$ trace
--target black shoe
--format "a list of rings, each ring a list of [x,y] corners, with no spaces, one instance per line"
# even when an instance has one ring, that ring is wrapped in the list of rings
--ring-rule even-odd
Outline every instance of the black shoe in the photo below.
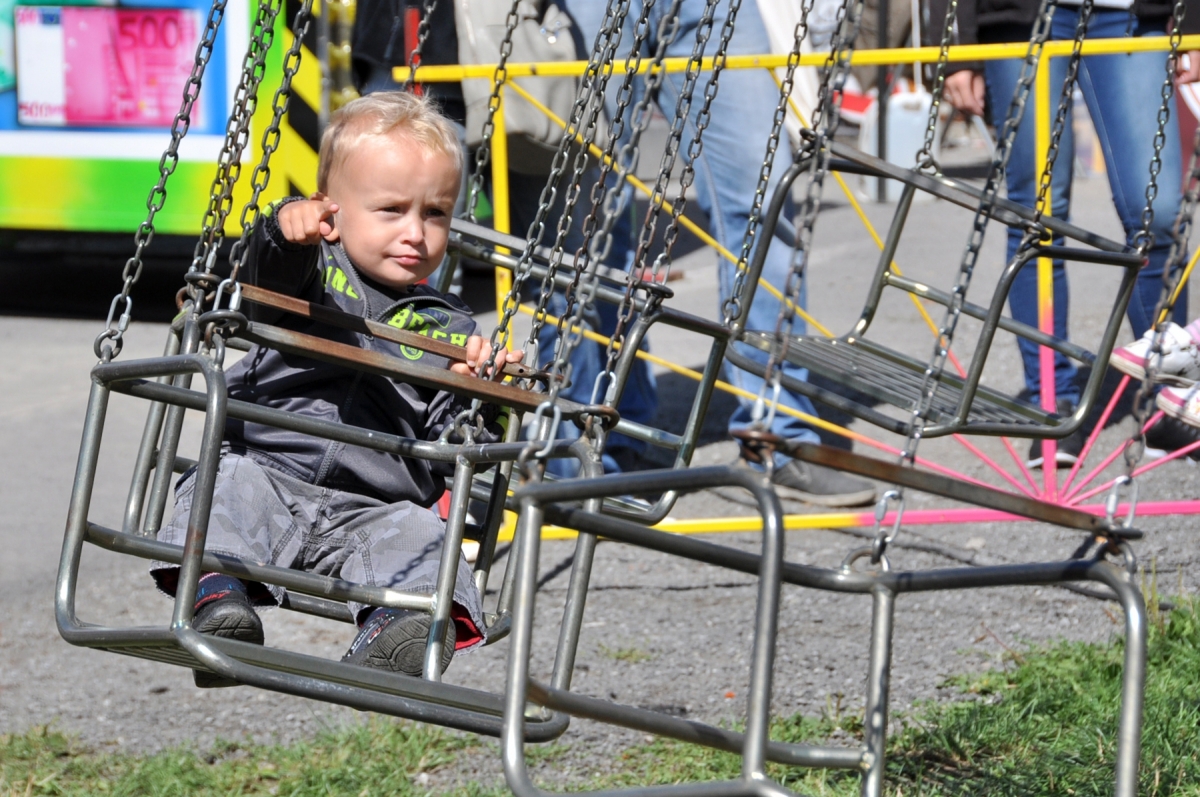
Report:
[[[808,503],[831,507],[859,506],[873,502],[876,494],[875,486],[869,481],[849,475],[828,467],[793,459],[773,473],[771,480],[780,496],[797,498]]]
[[[1057,440],[1055,458],[1057,465],[1072,465],[1076,464],[1082,451],[1086,438],[1082,428],[1067,437]],[[1026,464],[1030,469],[1039,469],[1043,467],[1044,461],[1042,439],[1033,439],[1031,443],[1029,457]]]
[[[389,610],[382,612],[377,611],[367,620],[342,660],[348,663],[396,672],[415,677],[422,677],[427,640],[433,619],[428,613],[402,610]],[[441,661],[441,671],[445,672],[455,652],[456,635],[454,623],[450,622],[447,630]]]
[[[1083,449],[1087,435],[1084,425],[1066,437],[1057,440],[1055,458],[1057,465],[1072,465],[1076,464]],[[1041,469],[1044,463],[1043,446],[1043,440],[1039,438],[1031,441],[1030,451],[1026,466],[1031,469]],[[1057,413],[1061,416],[1068,416],[1074,413],[1075,407],[1068,402],[1059,399],[1056,408]]]
[[[1145,432],[1145,443],[1148,454],[1153,449],[1159,456],[1163,456],[1200,440],[1200,429],[1180,421],[1170,416],[1165,415]],[[1193,459],[1200,459],[1200,448],[1187,455]]]
[[[192,624],[194,629],[200,633],[260,645],[264,644],[264,634],[261,620],[252,607],[246,594],[232,591],[225,597],[206,603],[195,613]],[[202,688],[212,688],[236,686],[239,682],[211,672],[200,670],[193,670],[195,686]]]

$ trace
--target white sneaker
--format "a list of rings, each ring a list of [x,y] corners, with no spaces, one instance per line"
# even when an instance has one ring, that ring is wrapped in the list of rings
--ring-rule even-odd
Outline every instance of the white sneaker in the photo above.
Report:
[[[1200,379],[1200,319],[1184,327],[1171,322],[1161,337],[1162,358],[1155,368],[1156,376],[1174,378],[1167,381],[1182,379],[1194,381]],[[1149,329],[1140,339],[1126,346],[1114,349],[1109,363],[1119,371],[1139,380],[1144,380],[1146,362],[1152,343],[1153,329]]]
[[[1200,427],[1200,386],[1193,385],[1189,387],[1165,387],[1158,395],[1156,399],[1157,406],[1167,415],[1194,427]]]

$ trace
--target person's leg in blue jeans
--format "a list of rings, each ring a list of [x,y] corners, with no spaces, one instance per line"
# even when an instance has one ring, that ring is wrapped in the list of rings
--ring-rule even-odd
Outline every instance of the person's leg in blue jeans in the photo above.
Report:
[[[721,74],[709,124],[703,135],[703,150],[695,166],[695,199],[710,221],[710,232],[728,251],[739,254],[779,94],[770,75],[760,70],[725,70]],[[741,4],[729,49],[730,54],[769,53],[769,42],[755,3]],[[678,33],[668,49],[668,56],[690,57],[704,6],[703,0],[685,0],[681,6]],[[770,248],[762,279],[783,291],[790,267],[791,244],[777,235]],[[751,307],[746,308],[748,328],[774,330],[780,304],[768,291],[759,290]],[[593,40],[603,17],[603,5],[576,1],[567,5],[588,42]],[[809,425],[790,415],[776,411],[771,431],[788,439],[815,442],[820,438]],[[683,74],[669,74],[656,99],[666,115],[672,119],[684,82]],[[694,122],[700,108],[709,73],[702,73],[697,83],[680,151],[686,154],[697,132]],[[726,365],[727,379],[736,386],[756,396],[763,384],[760,377]],[[731,293],[737,269],[727,259],[718,256],[720,308]],[[779,403],[814,417],[817,413],[807,397],[782,390]],[[715,52],[722,27],[728,13],[728,2],[719,3],[706,53]],[[753,401],[739,398],[739,408],[729,422],[732,431],[750,425]],[[863,481],[842,476],[841,488],[858,495],[858,500],[870,500],[873,489]],[[789,159],[786,145],[778,155],[764,202],[768,201]],[[642,6],[633,2],[619,54],[622,59],[631,47],[632,27]],[[790,364],[784,366],[786,373],[799,380],[807,380],[807,370]],[[765,361],[765,353],[739,343],[738,348],[757,360]],[[628,251],[632,240],[614,239],[614,261],[621,247]],[[652,9],[652,30],[657,30],[664,8]],[[777,467],[787,466],[788,458],[777,454]],[[616,82],[610,84],[610,107]],[[657,43],[648,42],[648,56]],[[791,216],[790,202],[783,215]],[[799,321],[794,331],[804,331]]]
[[[1131,246],[1140,231],[1159,112],[1166,64],[1166,52],[1141,53],[1084,57],[1078,82],[1095,125],[1102,150],[1115,206]],[[1158,193],[1152,206],[1155,215],[1150,230],[1155,240],[1148,253],[1148,265],[1141,270],[1127,313],[1135,338],[1140,337],[1154,322],[1153,313],[1160,296],[1162,275],[1173,238],[1173,226],[1181,201],[1181,175],[1182,165],[1175,104],[1172,97],[1157,181]],[[1123,11],[1097,9],[1089,29],[1091,36],[1101,38],[1125,36],[1130,17]],[[1174,307],[1173,321],[1187,324],[1187,292],[1183,291]],[[1147,31],[1135,23],[1134,35],[1161,35],[1161,30]]]
[[[1078,81],[1101,143],[1115,205],[1130,242],[1140,229],[1165,69],[1164,52],[1084,57]],[[1141,273],[1127,314],[1135,335],[1140,336],[1151,323],[1161,284],[1161,274],[1171,242],[1171,228],[1179,206],[1181,163],[1177,129],[1173,121],[1167,124],[1153,228],[1155,243],[1149,254],[1149,264]],[[1037,167],[1032,108],[1027,108],[1009,163],[1007,182],[1009,198],[1031,207],[1037,194]],[[1024,267],[1015,281],[1008,301],[1014,319],[1036,326],[1038,317],[1036,262]],[[992,110],[999,117],[1005,113],[1021,67],[1018,61],[989,61],[985,69]],[[1068,219],[1074,147],[1069,123],[1053,175],[1053,207],[1055,217]],[[1124,37],[1131,18],[1127,11],[1095,9],[1089,28],[1089,37]],[[1055,335],[1067,338],[1068,294],[1065,269],[1056,262],[1054,274]],[[1079,396],[1074,367],[1061,355],[1056,355],[1056,395],[1074,404]],[[1027,385],[1036,402],[1041,391],[1037,345],[1019,339]],[[1072,39],[1078,15],[1077,9],[1061,7],[1055,13],[1052,34],[1055,39]],[[1051,83],[1055,104],[1065,76],[1066,58],[1056,58],[1052,63]],[[1013,257],[1023,232],[1008,229],[1008,257]],[[1186,319],[1186,292],[1176,306],[1175,320]]]
[[[1006,174],[1007,198],[1028,207],[1034,207],[1041,167],[1036,146],[1035,94],[1031,91],[1024,115],[1013,144]],[[985,75],[992,114],[999,135],[1020,74],[1021,62],[1017,60],[985,61]],[[1053,171],[1052,189],[1053,216],[1060,219],[1068,218],[1073,175],[1074,139],[1069,116]],[[1038,328],[1038,299],[1037,260],[1032,260],[1023,267],[1013,282],[1009,297],[1010,311],[1013,319]],[[1064,339],[1068,337],[1069,294],[1065,267],[1062,261],[1054,261],[1053,270],[1054,335]],[[1074,363],[1061,354],[1055,353],[1055,398],[1073,405],[1080,399]],[[1041,371],[1037,344],[1019,337],[1017,341],[1023,364],[1026,386],[1034,404],[1040,401]],[[1055,114],[1066,71],[1066,59],[1056,58],[1051,61],[1051,115]],[[1006,260],[1011,262],[1024,235],[1023,229],[1007,227]],[[1064,18],[1070,16],[1069,37],[1073,32],[1075,10],[1060,7],[1055,15],[1053,33],[1057,34]]]

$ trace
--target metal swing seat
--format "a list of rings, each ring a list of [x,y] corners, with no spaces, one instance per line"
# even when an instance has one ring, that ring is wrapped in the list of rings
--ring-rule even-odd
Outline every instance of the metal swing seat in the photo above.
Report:
[[[202,240],[162,357],[117,363],[132,303],[128,295],[140,269],[140,253],[153,233],[153,215],[161,205],[170,169],[163,168],[123,288],[112,307],[125,306],[121,319],[111,316],[95,347],[102,362],[95,366],[58,575],[55,607],[58,630],[69,643],[211,672],[229,681],[493,736],[501,734],[503,696],[442,682],[438,665],[449,622],[459,551],[465,538],[481,542],[473,577],[481,594],[486,590],[495,555],[512,465],[530,447],[515,441],[520,413],[536,412],[543,402],[534,370],[510,363],[504,373],[528,382],[530,388],[462,376],[280,326],[251,320],[240,310],[242,301],[339,329],[369,334],[462,361],[464,349],[260,288],[218,278],[211,270],[236,175],[234,169],[246,140],[256,84],[269,44],[258,36],[251,41],[239,104],[235,106]],[[205,552],[204,544],[226,419],[238,419],[393,454],[453,465],[454,477],[436,593],[422,596]],[[508,442],[488,443],[419,440],[307,417],[228,398],[222,364],[226,348],[248,349],[252,343],[355,370],[455,392],[477,401],[499,404],[518,416],[509,426]],[[198,634],[190,625],[198,580],[202,572],[217,572],[283,587],[287,592],[281,608],[352,624],[345,602],[428,612],[433,616],[422,679],[341,663],[306,654]],[[181,565],[171,623],[164,627],[113,627],[81,621],[76,610],[76,595],[84,543],[129,555]],[[89,520],[109,399],[113,391],[147,400],[150,406],[120,529],[106,527]],[[258,199],[269,178],[268,164],[299,60],[300,34],[285,58],[285,79],[275,97],[275,115],[264,134],[264,158],[253,176],[254,192],[242,215],[243,237],[232,254],[236,274],[239,250],[258,215]],[[174,474],[196,468],[196,491],[185,544],[179,547],[153,540],[163,518]],[[584,604],[578,599],[567,606],[557,644],[554,683],[568,689]],[[195,91],[178,114],[165,164],[179,147],[225,5],[219,0],[210,12],[209,33],[201,44],[192,81]],[[495,612],[483,617],[489,644],[508,635],[515,571],[510,569],[501,583]],[[613,424],[618,414],[603,407],[585,407],[559,398],[554,407],[555,418]],[[178,452],[186,410],[205,414],[199,452],[193,460]],[[537,741],[553,740],[567,728],[568,717],[532,707],[530,717]],[[579,445],[552,439],[540,446],[539,457],[580,456]],[[467,525],[468,504],[473,494],[487,503],[479,525]],[[571,579],[586,584],[590,557],[579,557]],[[270,30],[271,11],[263,4],[257,31]],[[476,472],[493,465],[496,471],[485,484],[474,484]],[[306,26],[311,2],[298,11],[296,30]],[[203,391],[190,387],[196,373],[205,378]],[[229,306],[218,308],[227,293]]]
[[[1136,563],[1128,543],[1142,534],[1132,527],[1133,512],[1123,521],[1116,517],[1116,491],[1107,518],[828,447],[785,440],[753,428],[737,435],[744,447],[768,463],[773,451],[911,489],[1084,532],[1085,542],[1065,561],[907,571],[892,571],[885,551],[890,536],[878,536],[875,545],[851,551],[839,568],[825,568],[789,562],[784,557],[782,509],[769,479],[744,468],[699,468],[615,475],[553,483],[528,480],[514,492],[521,511],[519,533],[526,542],[519,555],[503,741],[503,761],[508,785],[520,797],[545,797],[550,793],[534,785],[525,756],[527,702],[597,721],[741,754],[741,776],[732,781],[639,787],[597,794],[641,797],[792,794],[767,773],[767,761],[797,766],[858,770],[863,775],[861,793],[869,797],[883,795],[895,600],[903,593],[1094,581],[1109,586],[1124,611],[1126,636],[1114,778],[1116,795],[1131,797],[1137,793],[1142,705],[1146,664],[1146,609],[1136,581]],[[529,668],[541,527],[546,523],[714,566],[758,576],[749,696],[743,733],[569,692],[533,680]],[[856,748],[772,742],[769,731],[781,587],[784,583],[828,591],[871,595],[872,616],[863,743]],[[577,504],[638,491],[692,491],[734,485],[752,495],[762,521],[762,546],[759,554],[649,528]],[[977,308],[905,283],[887,268],[914,190],[919,188],[975,209],[984,198],[968,186],[903,170],[830,144],[834,167],[906,179],[906,190],[873,291],[891,285],[945,303],[949,309],[984,318],[998,316],[1003,296],[989,308]],[[975,394],[938,405],[938,391],[911,390],[907,402],[892,394],[899,407],[920,407],[912,425],[925,421],[940,434],[949,434],[951,425],[991,434],[1012,433],[1010,427],[1058,424],[1047,436],[1057,435],[1072,420],[1019,412],[1021,405],[983,415],[975,363],[975,380],[965,386]],[[1095,247],[1096,251],[1039,246],[1029,257],[1044,255],[1126,267],[1114,314],[1119,323],[1140,258],[1129,254],[1124,246],[1050,219],[1043,228]],[[775,195],[746,284],[754,287],[788,187],[805,164],[796,164]],[[1023,227],[1037,220],[1017,206],[998,200],[987,215]],[[862,3],[848,3],[844,48],[849,49]],[[796,338],[779,343],[778,334],[762,348],[790,358]],[[1037,331],[995,319],[990,324],[1042,341]],[[1111,322],[1095,361],[1104,361],[1116,335]],[[733,364],[755,371],[753,362],[740,360],[732,345],[726,354]],[[1055,3],[1049,0],[1038,13],[1046,28]],[[749,341],[750,335],[735,327],[728,342]],[[1087,362],[1087,354],[1059,341],[1055,344]],[[899,530],[902,514],[897,511],[891,535]],[[887,497],[876,514],[882,525]],[[784,83],[780,107],[790,91]],[[796,51],[803,35],[797,27]],[[874,310],[869,304],[864,327]]]
[[[500,696],[440,682],[435,659],[427,659],[426,680],[390,674],[297,653],[200,635],[188,626],[199,573],[214,571],[284,587],[288,592],[283,608],[339,621],[353,622],[344,601],[430,612],[435,616],[428,655],[439,654],[449,615],[459,548],[464,538],[478,539],[482,546],[473,574],[478,588],[485,591],[493,562],[507,488],[507,467],[491,481],[487,513],[479,526],[467,526],[467,506],[476,469],[502,462],[510,464],[527,448],[523,443],[470,444],[417,440],[296,415],[226,397],[223,372],[211,349],[201,350],[202,329],[217,316],[234,335],[228,345],[254,342],[351,368],[451,390],[527,412],[537,408],[537,394],[520,388],[468,378],[269,325],[246,322],[242,331],[230,324],[229,310],[197,314],[189,303],[180,323],[175,325],[164,357],[128,362],[102,362],[96,366],[60,568],[56,610],[60,633],[72,643],[210,671],[242,683],[490,735],[499,735]],[[203,541],[226,418],[240,419],[390,453],[454,464],[455,478],[437,594],[420,596],[203,552]],[[75,614],[75,591],[84,541],[124,554],[181,564],[174,617],[169,628],[110,628],[81,623]],[[152,401],[120,531],[87,520],[109,395],[113,391]],[[197,497],[185,547],[156,542],[152,537],[162,519],[172,474],[197,467]],[[200,452],[195,461],[176,453],[185,409],[205,413]],[[508,633],[511,577],[501,587],[497,613],[484,616],[489,642],[499,641]],[[552,739],[566,728],[565,718],[547,714],[534,718],[540,740]],[[287,305],[290,300],[246,287],[257,300]],[[550,456],[570,455],[568,442],[548,446]],[[190,390],[191,374],[204,375],[205,391]],[[577,418],[577,406],[563,402],[565,416]],[[363,321],[348,314],[340,320],[349,326]],[[422,339],[404,342],[436,348],[436,343]],[[565,649],[574,648],[568,632]]]
[[[987,307],[964,302],[962,313],[983,322],[965,375],[940,373],[926,436],[935,437],[958,433],[1061,438],[1078,430],[1091,411],[1102,387],[1106,365],[1118,334],[1144,258],[1126,246],[1056,219],[1043,217],[1039,223],[1049,232],[1095,248],[1035,244],[1020,251],[1005,268]],[[944,307],[951,305],[951,293],[896,273],[892,264],[915,193],[920,190],[972,210],[979,204],[980,189],[952,180],[898,167],[834,142],[829,149],[839,157],[831,162],[833,170],[901,180],[904,186],[859,319],[850,331],[836,338],[809,334],[792,336],[785,359],[892,406],[908,410],[919,397],[927,364],[870,338],[868,333],[885,289],[892,288]],[[1123,268],[1122,277],[1098,346],[1094,352],[1003,315],[1013,280],[1022,267],[1039,257]],[[1066,418],[981,383],[996,332],[1001,329],[1048,348],[1092,369],[1074,413]],[[831,391],[781,374],[783,386],[897,434],[905,434],[909,420],[884,413]],[[785,172],[764,222],[764,236],[773,233],[790,187],[808,166],[800,160]],[[990,217],[1010,227],[1025,228],[1034,221],[1034,211],[999,197]],[[736,339],[762,351],[769,351],[773,333],[739,328]],[[753,301],[766,253],[760,246],[751,262],[744,301]],[[727,357],[738,367],[761,374],[764,366],[732,346]]]
[[[960,433],[999,436],[1063,438],[1079,429],[1097,401],[1108,361],[1145,258],[1133,248],[1000,197],[992,197],[984,217],[1026,232],[1026,240],[1006,265],[986,306],[962,300],[961,313],[982,322],[965,375],[940,371],[923,436],[936,437]],[[830,170],[901,181],[903,187],[859,318],[850,331],[835,338],[812,334],[792,335],[784,356],[787,361],[906,412],[919,400],[928,364],[870,337],[870,328],[887,288],[948,308],[955,300],[954,293],[896,273],[894,259],[915,195],[919,191],[975,212],[985,196],[982,188],[918,168],[905,169],[830,139],[822,142],[822,152],[806,152],[784,173],[764,218],[763,241],[771,240],[795,180],[810,170],[812,158],[827,158]],[[1095,352],[1012,319],[1003,313],[1017,272],[1037,258],[1121,268],[1121,279]],[[981,382],[998,329],[1045,347],[1091,369],[1074,413],[1065,417]],[[906,435],[909,421],[781,373],[782,386],[892,432]],[[747,306],[753,301],[766,256],[766,246],[759,246],[750,262],[742,302]],[[734,339],[768,353],[773,335],[770,331],[748,330],[741,319],[734,329]],[[734,365],[761,375],[765,365],[732,346],[727,356]],[[1052,237],[1065,239],[1070,245],[1043,243]]]
[[[789,455],[877,478],[906,479],[911,487],[984,506],[1004,504],[1007,511],[1089,532],[1084,555],[1056,562],[893,571],[884,556],[874,571],[854,567],[872,556],[870,547],[853,550],[839,568],[820,567],[789,561],[784,556],[784,520],[779,500],[767,479],[744,468],[716,467],[644,472],[521,486],[514,492],[522,510],[519,533],[525,542],[519,553],[502,743],[503,762],[508,785],[518,797],[547,797],[550,793],[533,785],[524,749],[537,729],[528,719],[528,703],[577,717],[742,755],[741,778],[732,781],[637,787],[617,792],[631,797],[793,794],[767,774],[767,762],[811,768],[856,770],[862,774],[862,795],[883,795],[895,601],[901,594],[1011,586],[1039,586],[1091,581],[1111,587],[1124,612],[1126,640],[1115,776],[1116,794],[1126,797],[1136,794],[1145,662],[1146,612],[1127,542],[1141,533],[1084,513],[1017,496],[911,470],[821,446],[788,443],[767,438],[755,444],[777,445]],[[547,523],[628,545],[758,577],[745,730],[738,731],[571,692],[534,680],[529,666],[538,573],[539,531]],[[786,743],[770,739],[772,679],[788,675],[774,669],[782,588],[784,584],[826,591],[871,596],[872,616],[863,743],[858,746]],[[692,492],[714,487],[737,487],[751,494],[763,523],[761,551],[757,553],[663,531],[578,506],[579,500],[646,491]],[[1115,549],[1126,555],[1124,564],[1107,561]]]

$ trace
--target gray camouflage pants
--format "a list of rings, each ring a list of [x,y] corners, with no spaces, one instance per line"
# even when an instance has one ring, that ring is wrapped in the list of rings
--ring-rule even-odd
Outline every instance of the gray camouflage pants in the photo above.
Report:
[[[352,582],[423,594],[434,594],[444,535],[444,522],[432,511],[407,501],[390,504],[357,494],[314,486],[239,455],[225,453],[219,462],[205,552],[225,554],[261,564],[270,564],[343,579]],[[460,553],[454,597],[460,651],[483,642],[482,600],[473,582],[471,569]],[[194,473],[177,486],[175,510],[171,521],[158,532],[159,541],[183,546],[195,484]],[[153,562],[150,570],[162,588],[177,568],[169,563]],[[283,598],[284,588],[263,584],[277,603]],[[355,618],[365,606],[352,602],[348,605]],[[478,632],[473,634],[463,627],[466,614]]]

